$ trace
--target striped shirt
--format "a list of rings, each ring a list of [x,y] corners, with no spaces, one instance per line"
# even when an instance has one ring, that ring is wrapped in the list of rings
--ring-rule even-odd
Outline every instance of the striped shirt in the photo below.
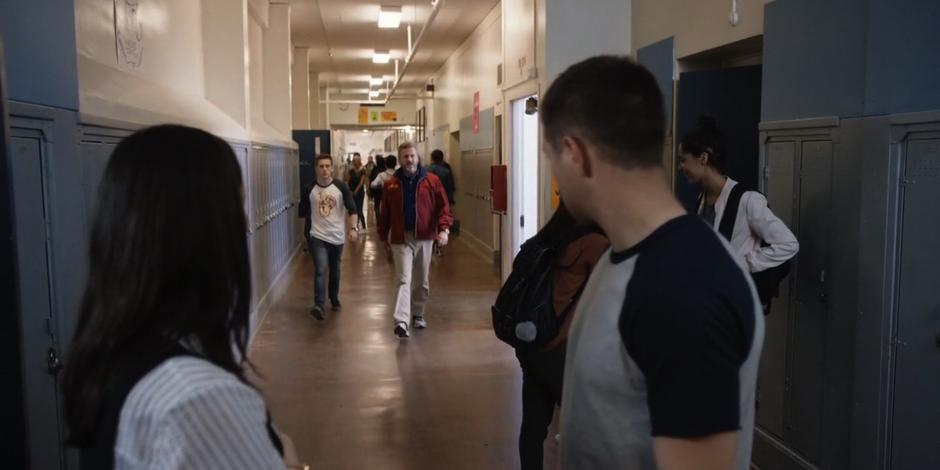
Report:
[[[133,387],[121,410],[115,449],[115,469],[285,469],[282,458],[273,445],[266,429],[267,415],[263,399],[256,390],[238,380],[236,376],[205,360],[194,357],[176,357],[166,361],[150,372]]]

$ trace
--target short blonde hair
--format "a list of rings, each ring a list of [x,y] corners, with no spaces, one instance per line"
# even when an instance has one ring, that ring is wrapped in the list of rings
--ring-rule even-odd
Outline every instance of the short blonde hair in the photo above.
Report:
[[[414,148],[417,154],[417,149],[416,144],[412,141],[405,141],[398,146],[398,152],[400,156],[402,150],[409,148]]]

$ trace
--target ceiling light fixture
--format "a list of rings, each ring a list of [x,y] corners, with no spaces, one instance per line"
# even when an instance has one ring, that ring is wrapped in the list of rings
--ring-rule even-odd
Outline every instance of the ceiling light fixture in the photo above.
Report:
[[[369,98],[376,98],[379,96],[380,92],[377,90],[372,90],[370,91],[369,92]]]
[[[378,28],[387,28],[391,29],[398,28],[400,25],[402,14],[402,10],[400,6],[388,6],[382,5],[380,9],[378,20]]]
[[[377,86],[383,84],[384,80],[384,78],[379,76],[372,76],[369,81],[371,86]]]
[[[373,53],[373,57],[372,59],[373,63],[380,64],[385,64],[389,63],[390,59],[390,50],[380,50],[376,49]]]

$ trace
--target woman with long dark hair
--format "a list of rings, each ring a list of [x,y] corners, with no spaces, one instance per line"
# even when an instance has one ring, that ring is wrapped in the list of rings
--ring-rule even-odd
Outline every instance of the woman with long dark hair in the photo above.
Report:
[[[89,270],[76,331],[66,361],[63,380],[65,416],[69,432],[68,443],[81,449],[81,468],[284,468],[280,442],[268,422],[265,404],[259,392],[246,380],[244,367],[248,339],[251,288],[241,170],[231,147],[224,141],[206,132],[181,126],[165,125],[142,130],[124,139],[112,153],[101,183],[90,236]]]
[[[516,354],[523,372],[522,398],[523,412],[519,441],[519,450],[522,470],[541,470],[543,466],[543,444],[553,417],[555,407],[561,405],[567,337],[575,315],[577,300],[594,267],[610,244],[599,228],[579,225],[562,202],[549,221],[535,236],[535,242],[542,246],[552,246],[558,254],[553,264],[552,283],[552,302],[556,315],[566,315],[558,334],[539,350],[516,349]]]

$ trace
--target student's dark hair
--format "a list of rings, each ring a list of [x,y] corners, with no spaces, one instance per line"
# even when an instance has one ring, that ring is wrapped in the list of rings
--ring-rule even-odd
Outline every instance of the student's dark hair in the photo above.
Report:
[[[315,161],[315,165],[318,165],[320,160],[330,160],[331,163],[335,163],[333,162],[333,158],[331,155],[325,154],[319,154],[318,156],[317,154]]]
[[[386,168],[386,158],[381,155],[377,155],[375,159],[376,168],[378,168],[381,170],[385,170]]]
[[[714,117],[706,115],[701,115],[698,120],[697,126],[686,134],[680,141],[682,151],[687,152],[695,156],[705,153],[709,155],[708,164],[720,172],[724,172],[728,160],[727,149],[728,140],[726,135],[719,129],[717,121]]]
[[[395,155],[389,155],[385,157],[386,170],[387,169],[394,169],[397,165],[397,159]]]
[[[540,229],[536,235],[539,243],[546,244],[559,248],[564,244],[569,243],[578,238],[577,234],[586,234],[592,232],[599,233],[603,233],[601,229],[593,225],[586,226],[578,224],[566,207],[563,201],[560,201],[559,205],[547,223]]]
[[[64,408],[70,443],[81,446],[90,444],[108,398],[123,377],[133,373],[136,358],[169,350],[180,342],[192,345],[199,356],[244,380],[243,364],[248,341],[251,286],[240,166],[228,143],[202,130],[173,125],[161,125],[139,131],[121,141],[112,153],[99,187],[90,236],[89,269],[74,336],[67,356],[63,376]]]
[[[431,152],[431,158],[433,162],[443,162],[444,158],[444,153],[440,149],[436,149]]]
[[[660,166],[665,136],[665,114],[662,94],[656,81],[650,72],[627,57],[613,56],[595,56],[571,66],[552,83],[542,101],[541,118],[549,144],[559,150],[563,136],[576,136],[587,144],[600,148],[602,155],[608,162],[627,169]]]

